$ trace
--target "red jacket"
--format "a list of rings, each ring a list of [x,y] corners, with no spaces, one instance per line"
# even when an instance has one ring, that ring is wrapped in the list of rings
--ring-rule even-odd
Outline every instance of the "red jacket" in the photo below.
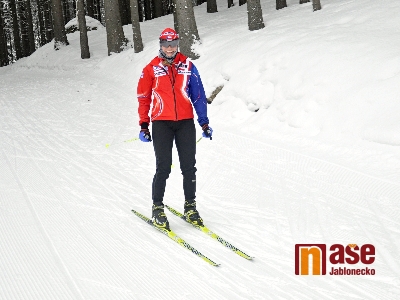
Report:
[[[151,121],[158,120],[173,120],[175,121],[194,118],[193,107],[194,107],[198,116],[198,121],[200,125],[208,124],[207,111],[207,104],[204,89],[199,75],[197,70],[191,61],[185,56],[178,52],[171,66],[166,61],[159,57],[155,57],[144,69],[139,80],[137,91],[139,104],[138,110],[139,116],[139,125],[145,122],[150,124],[149,111],[152,103]]]

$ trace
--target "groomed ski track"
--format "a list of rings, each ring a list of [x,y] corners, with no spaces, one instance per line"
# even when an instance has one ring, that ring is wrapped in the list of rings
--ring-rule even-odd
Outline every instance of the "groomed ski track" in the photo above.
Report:
[[[202,253],[221,264],[220,268],[213,268],[133,216],[130,210],[134,208],[150,215],[151,184],[155,163],[152,145],[138,142],[115,144],[138,135],[135,97],[117,84],[97,77],[83,81],[67,72],[30,71],[26,69],[1,75],[0,102],[0,299],[178,299],[395,299],[399,294],[400,215],[399,211],[400,185],[384,176],[369,174],[330,161],[329,151],[323,152],[323,146],[315,157],[284,148],[282,144],[261,136],[259,140],[239,133],[214,119],[215,138],[211,141],[203,140],[198,144],[198,208],[207,225],[247,253],[255,257],[254,261],[244,260],[170,214],[169,220],[173,230]],[[378,274],[374,276],[294,276],[294,243],[319,243],[327,244],[372,243],[377,249],[377,259],[373,266]],[[174,164],[167,186],[165,202],[179,209],[183,205],[178,157],[174,156]]]

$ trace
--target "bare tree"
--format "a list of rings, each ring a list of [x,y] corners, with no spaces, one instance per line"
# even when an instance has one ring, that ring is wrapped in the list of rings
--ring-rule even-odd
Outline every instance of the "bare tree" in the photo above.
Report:
[[[124,25],[128,25],[130,20],[130,13],[129,4],[129,0],[117,0],[119,3],[120,10],[121,24]]]
[[[86,0],[86,4],[88,5],[88,2],[93,2],[93,18],[95,18],[100,21],[103,25],[105,25],[104,6],[104,0]]]
[[[141,34],[139,19],[138,2],[138,0],[130,0],[131,17],[133,36],[134,49],[135,53],[137,53],[143,51],[143,44]]]
[[[39,41],[39,45],[42,46],[46,43],[45,26],[44,16],[42,3],[41,2],[40,0],[37,0],[37,7],[38,29],[38,33],[40,37]]]
[[[29,50],[30,50],[28,55],[32,54],[36,49],[35,43],[35,39],[33,26],[33,22],[31,6],[31,2],[30,0],[26,0],[26,15],[27,27],[27,31],[29,43]]]
[[[39,32],[40,37],[39,42],[40,46],[42,46],[47,43],[51,41],[53,38],[53,33],[52,18],[50,9],[49,2],[48,0],[36,0],[37,8],[37,13]]]
[[[249,30],[252,31],[261,29],[265,27],[263,20],[261,7],[260,0],[247,0],[248,23]]]
[[[35,51],[35,46],[32,17],[30,0],[17,0],[16,2],[18,18],[19,22],[20,34],[22,57],[26,57]]]
[[[316,11],[321,10],[321,5],[320,0],[312,0],[313,7],[313,11]]]
[[[58,51],[61,47],[69,45],[69,43],[67,39],[65,28],[65,23],[63,13],[61,0],[50,0],[51,2],[51,9],[53,18],[54,40],[54,49]]]
[[[29,42],[27,28],[27,24],[25,8],[26,8],[25,2],[20,0],[16,0],[16,5],[20,32],[18,33],[20,37],[21,47],[22,57],[26,57],[30,55]]]
[[[63,8],[63,12],[64,20],[67,22],[73,18],[74,18],[76,14],[71,12],[70,8],[71,4],[70,0],[63,0],[62,3]]]
[[[8,58],[7,43],[6,36],[4,30],[2,14],[3,8],[3,4],[1,0],[0,3],[0,67],[2,67],[8,65],[9,60]]]
[[[233,0],[228,0],[228,8],[235,6],[234,5],[234,4]]]
[[[185,55],[192,59],[196,59],[199,58],[199,55],[193,52],[192,46],[197,42],[200,42],[200,38],[198,32],[194,14],[192,0],[176,0],[176,12],[177,20],[179,31],[178,31],[180,39],[180,51]]]
[[[172,10],[174,23],[174,27],[175,31],[179,33],[179,26],[178,22],[176,8],[177,6],[176,1],[178,0],[171,0],[172,2]]]
[[[153,3],[153,18],[157,18],[163,16],[163,4],[162,0],[153,0],[152,5]]]
[[[147,21],[152,19],[151,8],[151,0],[144,0],[144,6],[145,16],[145,20]]]
[[[276,10],[277,10],[287,7],[287,5],[286,0],[276,0]]]
[[[77,5],[77,15],[78,23],[80,34],[81,59],[86,59],[90,58],[90,54],[88,40],[86,23],[85,12],[84,0],[77,0],[76,7]]]
[[[94,0],[86,0],[86,15],[90,16],[90,17],[94,18]]]
[[[239,6],[246,4],[247,0],[239,0]]]
[[[15,0],[10,0],[9,3],[9,7],[11,12],[12,20],[12,29],[13,35],[12,33],[13,39],[13,43],[15,54],[15,59],[17,60],[23,57],[22,52],[22,50],[19,29],[19,24],[17,15],[17,11],[16,4]]]
[[[218,12],[217,8],[217,4],[216,0],[207,0],[207,13],[213,13]]]
[[[108,55],[111,55],[111,53],[120,53],[123,49],[126,44],[126,41],[122,27],[119,9],[119,5],[118,1],[112,0],[104,0],[105,16],[106,25],[107,39]]]

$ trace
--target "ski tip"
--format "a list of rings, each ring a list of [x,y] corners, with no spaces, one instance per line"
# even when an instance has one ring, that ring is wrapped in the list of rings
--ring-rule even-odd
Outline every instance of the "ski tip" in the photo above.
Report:
[[[251,256],[248,255],[242,252],[237,252],[235,253],[242,257],[250,261],[253,261],[255,257]]]
[[[220,264],[215,262],[209,259],[205,260],[211,265],[215,267],[219,267],[222,265]]]

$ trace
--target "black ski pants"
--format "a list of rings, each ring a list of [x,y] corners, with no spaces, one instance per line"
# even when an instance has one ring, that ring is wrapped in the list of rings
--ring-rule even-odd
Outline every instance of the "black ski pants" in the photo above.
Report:
[[[166,181],[169,177],[171,171],[173,142],[175,142],[179,157],[180,167],[183,177],[183,187],[185,200],[194,200],[196,191],[196,169],[195,165],[196,143],[196,132],[193,118],[188,120],[173,121],[161,120],[152,122],[152,135],[156,161],[156,172],[153,179],[152,188],[152,199],[154,204],[158,205],[162,204],[166,185]]]

